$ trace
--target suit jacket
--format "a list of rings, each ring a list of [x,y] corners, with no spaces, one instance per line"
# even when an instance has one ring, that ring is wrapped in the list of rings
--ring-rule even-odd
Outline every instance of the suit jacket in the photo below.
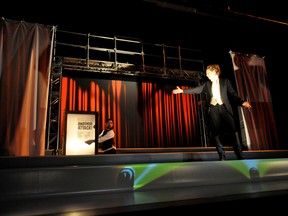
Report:
[[[231,114],[233,114],[232,104],[231,106],[230,100],[234,102],[237,106],[242,106],[243,102],[244,102],[238,94],[234,89],[229,79],[219,77],[221,99],[223,103]],[[184,89],[183,92],[185,94],[196,94],[205,93],[207,102],[209,105],[212,97],[212,83],[209,79],[208,81],[206,81],[201,85],[197,87],[193,88]]]

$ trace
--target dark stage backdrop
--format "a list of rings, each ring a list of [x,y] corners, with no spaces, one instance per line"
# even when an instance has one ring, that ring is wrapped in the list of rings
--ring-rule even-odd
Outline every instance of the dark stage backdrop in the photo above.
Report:
[[[106,118],[113,118],[116,135],[116,144],[117,148],[142,148],[177,147],[199,147],[204,145],[201,139],[202,135],[199,102],[199,95],[192,95],[186,96],[172,94],[172,90],[176,86],[166,84],[165,80],[140,81],[115,80],[99,78],[68,77],[63,75],[61,87],[60,144],[62,148],[65,134],[65,115],[66,111],[86,111],[99,112],[99,133],[103,129]],[[180,86],[183,88],[189,87],[187,86]]]

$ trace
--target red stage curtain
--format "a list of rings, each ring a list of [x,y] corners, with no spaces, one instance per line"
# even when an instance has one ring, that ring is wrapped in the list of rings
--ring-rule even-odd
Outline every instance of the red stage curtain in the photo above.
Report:
[[[61,125],[60,123],[61,132],[62,148],[65,129],[65,111],[95,111],[99,112],[99,133],[103,128],[107,118],[113,118],[116,135],[116,144],[117,148],[137,148],[194,147],[204,146],[205,144],[201,143],[201,123],[199,115],[200,109],[198,105],[198,95],[172,95],[172,88],[176,87],[165,85],[165,80],[162,82],[149,82],[99,79],[83,78],[62,77],[61,104]]]

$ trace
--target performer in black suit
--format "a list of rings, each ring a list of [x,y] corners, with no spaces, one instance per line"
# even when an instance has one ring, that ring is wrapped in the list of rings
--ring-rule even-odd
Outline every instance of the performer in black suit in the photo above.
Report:
[[[184,89],[184,90],[178,87],[172,91],[173,94],[177,94],[181,93],[188,94],[196,94],[205,93],[207,101],[209,105],[208,112],[208,120],[211,130],[211,134],[214,139],[216,143],[216,149],[219,156],[219,160],[225,160],[225,152],[221,141],[220,136],[223,130],[227,133],[232,134],[234,138],[233,145],[233,149],[238,159],[243,159],[242,148],[236,126],[235,125],[233,111],[230,101],[234,101],[236,105],[248,108],[248,109],[252,108],[249,102],[242,99],[240,97],[233,88],[231,83],[228,79],[220,77],[219,76],[221,73],[220,67],[217,63],[212,65],[208,65],[206,69],[206,75],[209,80],[199,86],[194,88]]]
[[[115,133],[113,128],[114,126],[113,120],[110,118],[106,121],[105,125],[105,129],[99,134],[98,139],[99,147],[101,151],[100,152],[100,153],[109,154],[115,154],[116,152],[115,139],[114,141],[115,135]],[[86,140],[85,143],[89,144],[89,145],[96,141],[93,139],[89,140]]]

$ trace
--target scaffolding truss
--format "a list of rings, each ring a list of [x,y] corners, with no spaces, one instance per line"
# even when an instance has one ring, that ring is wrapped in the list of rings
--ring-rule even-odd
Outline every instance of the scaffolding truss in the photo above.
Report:
[[[57,36],[55,51],[56,58],[62,62],[63,70],[78,70],[92,72],[114,73],[132,75],[166,77],[178,79],[192,80],[199,79],[203,72],[203,59],[201,50],[186,48],[179,46],[171,46],[163,44],[159,44],[145,43],[138,39],[133,39],[119,36],[111,37],[100,36],[89,34],[84,34],[57,30],[55,37]]]
[[[201,50],[196,49],[184,48],[180,46],[173,46],[162,44],[145,43],[139,39],[123,37],[119,36],[109,37],[65,31],[57,29],[54,38],[54,54],[52,66],[50,88],[50,102],[48,124],[47,150],[52,149],[56,155],[59,147],[59,118],[61,81],[62,71],[73,71],[99,73],[107,73],[123,75],[136,76],[166,78],[189,81],[196,83],[204,76],[204,64]],[[204,122],[204,117],[201,115],[201,121]],[[205,134],[205,126],[203,126],[203,133]],[[206,146],[206,139],[204,134],[204,142]]]

